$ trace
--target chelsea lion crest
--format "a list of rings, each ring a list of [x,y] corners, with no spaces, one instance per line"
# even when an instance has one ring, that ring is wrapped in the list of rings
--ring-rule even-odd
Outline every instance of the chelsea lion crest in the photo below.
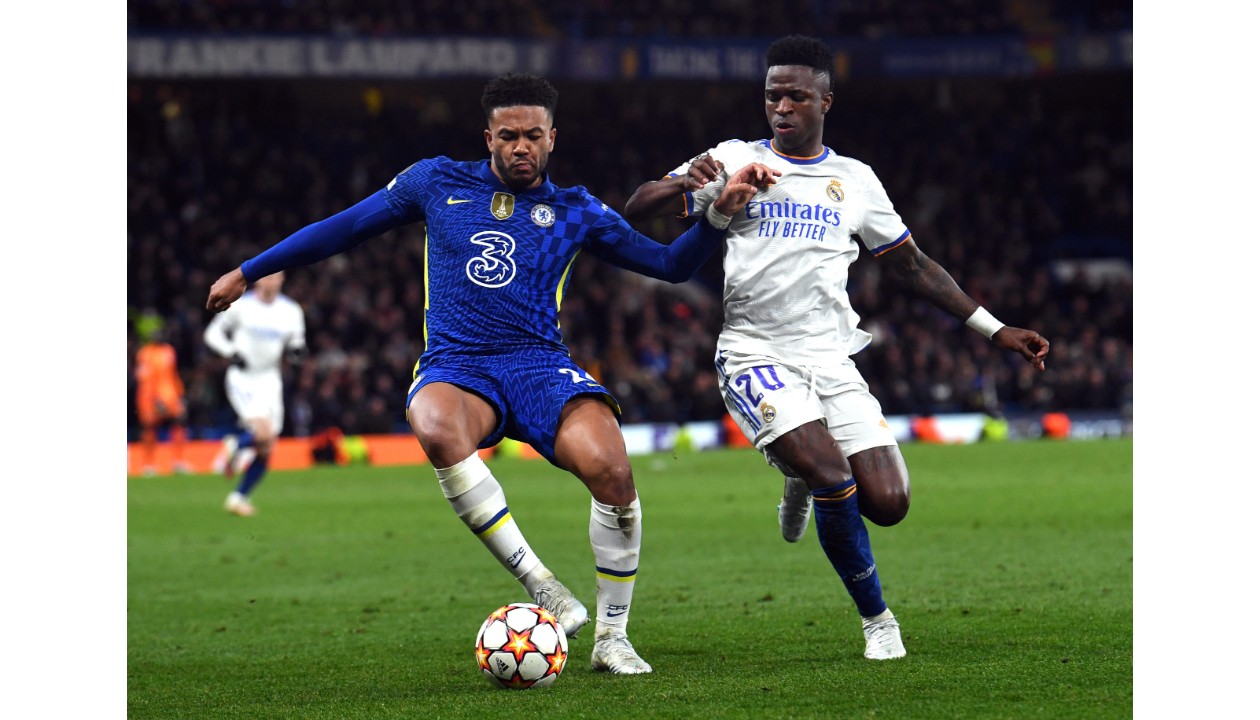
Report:
[[[556,218],[554,210],[548,205],[544,204],[538,204],[533,207],[530,213],[531,220],[537,225],[544,228],[551,227],[554,223]]]

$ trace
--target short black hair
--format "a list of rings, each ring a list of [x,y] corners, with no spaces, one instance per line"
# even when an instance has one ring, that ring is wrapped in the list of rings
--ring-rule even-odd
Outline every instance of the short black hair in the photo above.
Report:
[[[488,121],[496,108],[522,106],[539,106],[546,109],[553,120],[559,92],[545,79],[537,75],[508,73],[493,79],[484,87],[481,103]]]
[[[815,70],[816,74],[825,74],[829,91],[833,88],[833,77],[832,73],[834,65],[833,53],[829,46],[817,39],[800,35],[789,35],[774,41],[767,50],[766,59],[767,68],[784,65],[793,65],[806,66]]]

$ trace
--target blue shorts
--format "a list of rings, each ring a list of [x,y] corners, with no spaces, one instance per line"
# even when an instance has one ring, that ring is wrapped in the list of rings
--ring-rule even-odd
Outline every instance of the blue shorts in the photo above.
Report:
[[[553,464],[557,464],[554,447],[561,410],[569,400],[580,395],[600,395],[609,405],[620,423],[620,407],[612,394],[563,352],[539,349],[500,355],[446,355],[421,359],[417,364],[413,382],[406,397],[406,408],[420,388],[435,382],[448,383],[479,395],[496,410],[497,424],[493,432],[479,443],[478,448],[493,447],[504,437],[528,443]]]

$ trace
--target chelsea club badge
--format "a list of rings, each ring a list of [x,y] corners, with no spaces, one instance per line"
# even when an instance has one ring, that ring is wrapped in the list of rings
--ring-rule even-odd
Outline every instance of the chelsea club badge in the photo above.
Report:
[[[551,207],[545,204],[538,204],[533,207],[530,213],[530,217],[535,224],[541,227],[546,228],[552,226],[555,221],[555,212]]]

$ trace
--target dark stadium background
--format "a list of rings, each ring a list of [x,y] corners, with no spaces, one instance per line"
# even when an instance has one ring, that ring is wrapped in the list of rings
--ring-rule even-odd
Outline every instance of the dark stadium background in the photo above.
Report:
[[[822,37],[842,52],[834,109],[828,116],[825,144],[874,167],[920,246],[1002,321],[1036,329],[1053,343],[1045,374],[1037,374],[929,305],[880,282],[878,262],[865,254],[852,270],[849,294],[875,342],[855,359],[887,415],[986,411],[1015,419],[1055,411],[1132,418],[1133,107],[1130,3],[1071,0],[756,2],[421,2],[251,1],[188,2],[141,0],[128,5],[127,155],[128,357],[133,358],[141,330],[159,317],[178,353],[195,437],[218,437],[234,420],[222,392],[223,363],[202,344],[205,296],[214,278],[304,225],[330,215],[376,190],[416,159],[441,154],[465,160],[485,157],[479,96],[488,73],[412,78],[356,76],[243,77],[228,70],[182,75],[172,52],[156,65],[141,63],[135,44],[257,38],[301,40],[510,38],[556,49],[548,76],[559,89],[558,138],[549,173],[559,185],[581,184],[618,210],[635,187],[724,139],[767,137],[759,80],[721,71],[718,78],[681,79],[649,63],[649,47],[763,48],[778,35],[797,31]],[[308,435],[334,425],[347,433],[406,432],[401,405],[420,346],[423,228],[412,226],[379,238],[342,257],[290,272],[285,291],[305,307],[311,356],[302,367],[286,371],[286,434]],[[724,416],[711,364],[720,321],[720,264],[715,257],[694,283],[672,287],[617,270],[582,255],[562,309],[562,326],[574,356],[619,395],[627,422],[711,420]],[[614,60],[594,74],[561,60],[577,46]],[[685,224],[663,220],[638,226],[661,240],[671,240]],[[129,405],[129,438],[138,436],[134,407]]]

